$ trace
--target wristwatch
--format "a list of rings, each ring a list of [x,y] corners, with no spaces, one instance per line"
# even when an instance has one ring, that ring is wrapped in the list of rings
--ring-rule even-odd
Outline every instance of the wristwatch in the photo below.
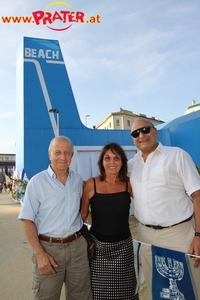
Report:
[[[196,236],[200,237],[200,232],[195,232],[195,236]]]

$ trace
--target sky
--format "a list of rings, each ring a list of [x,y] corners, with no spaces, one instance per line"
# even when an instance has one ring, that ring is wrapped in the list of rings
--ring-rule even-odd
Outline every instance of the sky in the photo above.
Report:
[[[56,6],[54,1],[40,0],[17,0],[7,2],[1,0],[0,7],[0,34],[1,38],[0,53],[0,153],[15,153],[15,136],[20,133],[15,131],[16,117],[16,63],[17,51],[24,36],[58,40],[60,45],[81,120],[84,125],[87,114],[87,126],[91,128],[99,123],[111,112],[116,112],[123,108],[137,114],[140,113],[167,122],[183,115],[194,99],[199,104],[200,97],[200,0],[125,0],[121,1],[111,0],[68,0]],[[69,29],[62,31],[51,30],[45,25],[4,23],[1,16],[31,16],[33,11],[47,10],[51,6],[55,10],[68,9],[70,4],[71,10],[84,12],[87,17],[99,15],[98,23],[92,24],[86,24],[74,23]]]

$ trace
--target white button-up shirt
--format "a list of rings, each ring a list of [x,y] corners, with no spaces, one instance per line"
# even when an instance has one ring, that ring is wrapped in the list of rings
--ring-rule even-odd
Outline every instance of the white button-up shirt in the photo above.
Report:
[[[144,162],[141,151],[138,152],[132,159],[128,161],[128,169],[134,196],[133,204],[134,208],[134,214],[141,223],[153,225],[168,226],[178,223],[190,217],[193,213],[193,205],[192,200],[189,196],[194,192],[200,189],[200,177],[197,171],[196,167],[188,153],[180,148],[163,146],[160,142],[158,146],[153,152],[148,155],[146,162]]]
[[[58,237],[62,238],[70,236],[81,229],[83,222],[79,212],[80,208],[80,201],[82,194],[83,182],[81,176],[73,171],[69,170],[69,175],[64,186],[57,178],[50,166],[47,170],[41,172],[32,177],[27,186],[23,204],[18,219],[27,219],[33,221],[37,228],[39,234],[43,234],[52,237]]]

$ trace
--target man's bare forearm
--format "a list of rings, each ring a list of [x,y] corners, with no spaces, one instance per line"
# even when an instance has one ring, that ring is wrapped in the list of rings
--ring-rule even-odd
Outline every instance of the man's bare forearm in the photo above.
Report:
[[[31,246],[35,255],[37,255],[42,252],[44,252],[44,250],[41,244],[40,243],[38,236],[38,233],[35,225],[32,221],[23,219],[23,224],[25,232],[27,239]]]
[[[200,232],[200,190],[197,191],[192,194],[192,196],[194,208],[195,224],[195,231]]]

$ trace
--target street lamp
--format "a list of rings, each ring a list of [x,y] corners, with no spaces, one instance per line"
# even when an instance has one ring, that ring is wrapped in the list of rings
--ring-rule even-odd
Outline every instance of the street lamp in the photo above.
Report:
[[[89,115],[85,115],[85,124],[87,128],[87,118],[91,116]]]
[[[59,110],[57,109],[53,108],[48,111],[51,113],[56,113],[57,115],[57,135],[55,136],[59,136],[60,135],[59,131],[60,127],[59,114]]]

